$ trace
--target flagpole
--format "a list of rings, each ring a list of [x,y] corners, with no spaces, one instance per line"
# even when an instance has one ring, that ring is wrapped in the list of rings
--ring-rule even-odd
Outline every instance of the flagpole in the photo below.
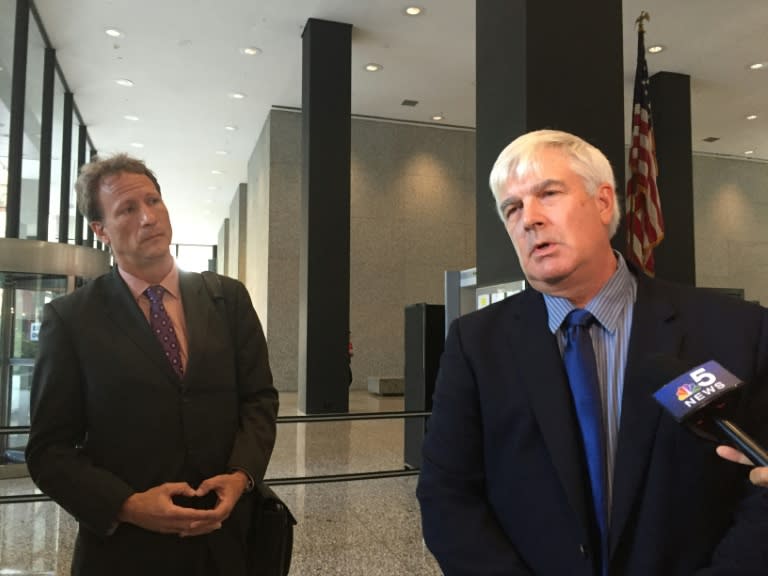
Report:
[[[643,33],[645,32],[644,27],[644,22],[650,20],[650,16],[648,12],[643,10],[635,21],[637,27],[639,32]]]
[[[651,276],[655,274],[655,263],[653,251],[664,238],[664,226],[659,193],[656,181],[658,173],[651,106],[648,90],[649,82],[644,41],[644,22],[650,20],[650,15],[643,10],[635,21],[638,33],[637,62],[632,113],[632,140],[629,157],[630,178],[627,183],[626,196],[627,242],[627,259],[636,264],[640,270]]]

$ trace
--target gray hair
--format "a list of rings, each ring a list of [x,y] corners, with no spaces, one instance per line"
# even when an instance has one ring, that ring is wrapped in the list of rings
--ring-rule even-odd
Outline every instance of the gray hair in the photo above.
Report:
[[[568,156],[573,171],[581,177],[588,193],[593,196],[601,185],[607,183],[616,191],[615,177],[609,161],[601,151],[584,140],[570,133],[552,130],[538,130],[522,135],[510,143],[499,155],[491,171],[489,179],[490,187],[496,200],[510,178],[523,179],[530,174],[537,174],[541,171],[537,155],[542,148],[556,148]],[[621,215],[618,197],[615,197],[614,210],[609,226],[609,235],[613,237],[618,227]]]

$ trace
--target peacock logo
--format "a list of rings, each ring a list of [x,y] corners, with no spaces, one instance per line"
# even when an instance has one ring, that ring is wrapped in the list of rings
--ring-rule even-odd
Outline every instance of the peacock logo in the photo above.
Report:
[[[682,402],[684,401],[694,394],[700,391],[701,387],[693,383],[687,383],[678,387],[676,393],[678,400]]]

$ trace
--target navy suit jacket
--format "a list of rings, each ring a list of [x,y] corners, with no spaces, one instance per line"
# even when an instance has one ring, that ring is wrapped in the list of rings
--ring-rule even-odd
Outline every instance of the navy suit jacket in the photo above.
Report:
[[[543,295],[530,289],[500,303],[457,319],[450,328],[440,368],[423,450],[423,462],[418,487],[425,541],[447,576],[472,575],[594,576],[587,474],[581,451],[579,432],[566,375],[555,336],[549,331]],[[721,460],[711,445],[680,426],[657,405],[651,394],[662,384],[644,376],[644,365],[651,354],[660,353],[684,359],[691,365],[713,359],[750,384],[739,405],[737,420],[760,441],[768,441],[768,314],[758,305],[640,277],[633,315],[622,402],[621,422],[614,471],[609,543],[609,574],[617,576],[768,575],[768,490],[749,486],[746,468]]]
[[[81,523],[73,562],[73,573],[80,576],[172,574],[179,560],[179,536],[152,533],[130,524],[120,524],[112,534],[119,508],[129,495],[169,482],[185,481],[195,487],[204,479],[239,467],[257,481],[262,480],[274,445],[277,393],[273,386],[264,334],[244,285],[223,276],[220,283],[230,318],[225,318],[212,299],[200,274],[180,272],[179,281],[188,335],[188,360],[183,380],[175,375],[139,306],[115,269],[74,292],[46,305],[40,335],[40,346],[31,391],[31,433],[27,448],[27,463],[34,482]],[[210,557],[223,574],[245,576],[245,536],[250,516],[250,495],[242,497],[221,529],[197,539],[210,549]]]

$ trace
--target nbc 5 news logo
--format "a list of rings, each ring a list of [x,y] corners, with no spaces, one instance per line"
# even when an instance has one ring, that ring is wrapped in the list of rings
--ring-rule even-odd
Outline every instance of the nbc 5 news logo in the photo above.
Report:
[[[719,380],[717,376],[707,369],[706,365],[696,369],[687,375],[694,382],[685,382],[678,387],[676,393],[677,399],[688,407],[692,407],[723,390],[728,386]]]

